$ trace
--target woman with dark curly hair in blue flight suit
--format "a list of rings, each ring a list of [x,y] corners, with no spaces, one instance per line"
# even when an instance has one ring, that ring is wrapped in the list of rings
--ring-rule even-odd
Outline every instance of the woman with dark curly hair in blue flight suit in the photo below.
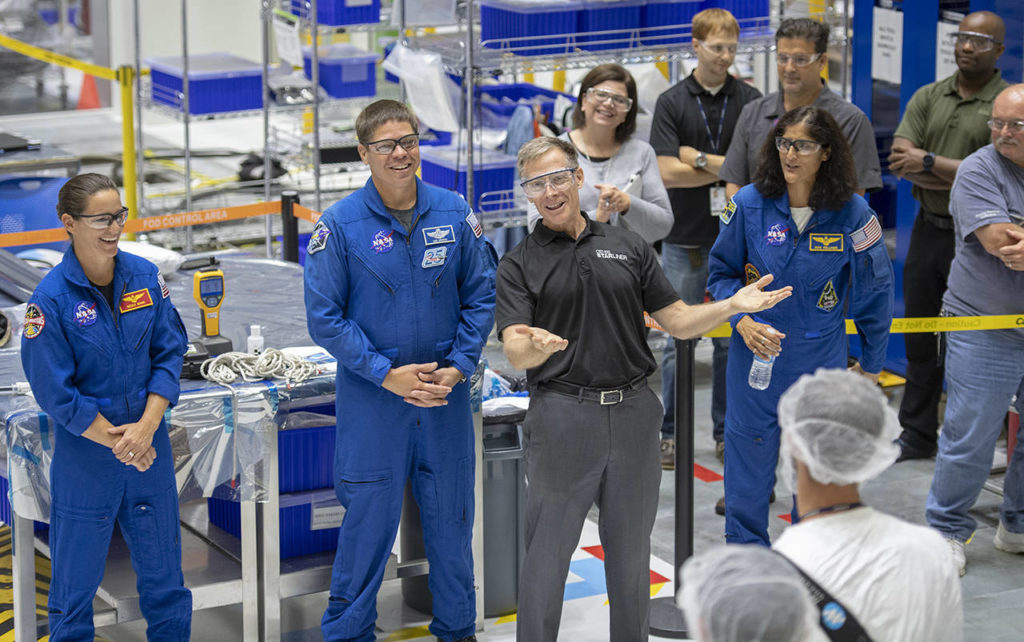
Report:
[[[793,296],[761,314],[734,316],[727,375],[727,412],[725,422],[725,466],[726,540],[730,543],[768,543],[769,496],[774,485],[779,443],[777,404],[780,396],[800,375],[821,368],[846,367],[848,355],[844,316],[855,319],[863,350],[856,369],[876,381],[884,360],[893,308],[893,273],[879,222],[865,200],[855,193],[857,183],[849,144],[830,113],[809,105],[784,114],[762,146],[754,182],[738,191],[721,217],[720,234],[709,256],[709,289],[716,300],[724,300],[763,274],[772,273],[778,282],[793,285]],[[755,355],[763,359],[776,357],[767,389],[753,389],[747,379]]]
[[[61,262],[42,280],[27,304],[21,352],[24,369],[37,402],[56,425],[54,452],[50,470],[51,504],[49,545],[53,567],[48,600],[50,641],[94,639],[92,602],[101,581],[115,518],[130,549],[149,640],[172,641],[189,640],[192,602],[183,580],[177,488],[168,431],[163,420],[165,410],[178,400],[180,372],[186,345],[185,331],[158,269],[149,261],[118,250],[118,241],[128,213],[112,180],[99,174],[83,174],[70,179],[59,192],[57,212],[73,243]]]

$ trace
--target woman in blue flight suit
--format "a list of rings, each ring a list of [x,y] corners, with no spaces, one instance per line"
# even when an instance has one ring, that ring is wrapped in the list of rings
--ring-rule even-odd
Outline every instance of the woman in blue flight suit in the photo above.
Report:
[[[186,334],[157,269],[151,262],[118,250],[117,243],[127,214],[113,181],[96,173],[74,176],[60,191],[57,212],[73,243],[61,263],[42,280],[28,303],[23,331],[22,362],[36,400],[57,426],[50,476],[51,497],[50,538],[52,573],[48,600],[50,641],[94,639],[92,602],[102,578],[115,518],[129,547],[149,640],[189,640],[192,596],[183,582],[178,502],[171,446],[163,418],[166,408],[177,401]]]
[[[726,538],[729,543],[768,543],[769,496],[774,485],[779,443],[777,404],[780,396],[800,375],[821,368],[846,367],[848,354],[844,316],[855,319],[863,353],[855,369],[876,381],[884,361],[893,307],[893,272],[877,219],[863,198],[855,194],[856,178],[848,143],[832,116],[812,105],[790,111],[779,120],[771,136],[763,144],[754,183],[738,191],[721,217],[720,234],[709,256],[709,289],[715,300],[724,300],[765,273],[773,273],[777,283],[794,286],[793,297],[757,315],[736,315],[727,370],[727,411],[725,425],[725,470]],[[754,354],[766,359],[776,355],[768,389],[753,390],[747,381]]]

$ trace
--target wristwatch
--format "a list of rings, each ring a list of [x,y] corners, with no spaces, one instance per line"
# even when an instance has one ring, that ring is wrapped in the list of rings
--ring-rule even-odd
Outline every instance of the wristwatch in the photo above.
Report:
[[[708,161],[707,156],[705,152],[701,151],[698,154],[694,162],[695,168],[702,169],[708,166]]]
[[[931,152],[926,152],[922,159],[923,170],[930,173],[932,170],[935,163],[935,154]]]

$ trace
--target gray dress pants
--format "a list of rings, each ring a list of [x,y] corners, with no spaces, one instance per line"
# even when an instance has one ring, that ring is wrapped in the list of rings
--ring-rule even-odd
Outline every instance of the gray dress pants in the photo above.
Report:
[[[519,642],[555,642],[558,635],[565,583],[570,563],[591,505],[596,503],[600,511],[599,532],[605,555],[605,571],[610,610],[610,641],[621,642],[648,640],[650,588],[650,538],[657,511],[661,473],[659,458],[659,431],[663,411],[659,399],[645,384],[626,394],[620,403],[608,405],[542,389],[533,394],[524,424],[527,446],[526,554],[520,579],[516,637]]]

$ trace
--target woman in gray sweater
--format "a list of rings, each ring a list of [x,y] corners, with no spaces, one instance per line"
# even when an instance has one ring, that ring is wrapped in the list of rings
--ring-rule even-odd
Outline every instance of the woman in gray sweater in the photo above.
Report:
[[[674,222],[667,193],[661,179],[654,150],[647,142],[633,138],[638,107],[635,81],[626,69],[616,64],[603,64],[594,68],[584,77],[573,113],[573,130],[559,136],[571,142],[579,152],[579,159],[584,175],[584,185],[580,190],[580,207],[593,219],[630,229],[652,244],[667,235]],[[531,231],[541,216],[531,205],[528,215]]]

